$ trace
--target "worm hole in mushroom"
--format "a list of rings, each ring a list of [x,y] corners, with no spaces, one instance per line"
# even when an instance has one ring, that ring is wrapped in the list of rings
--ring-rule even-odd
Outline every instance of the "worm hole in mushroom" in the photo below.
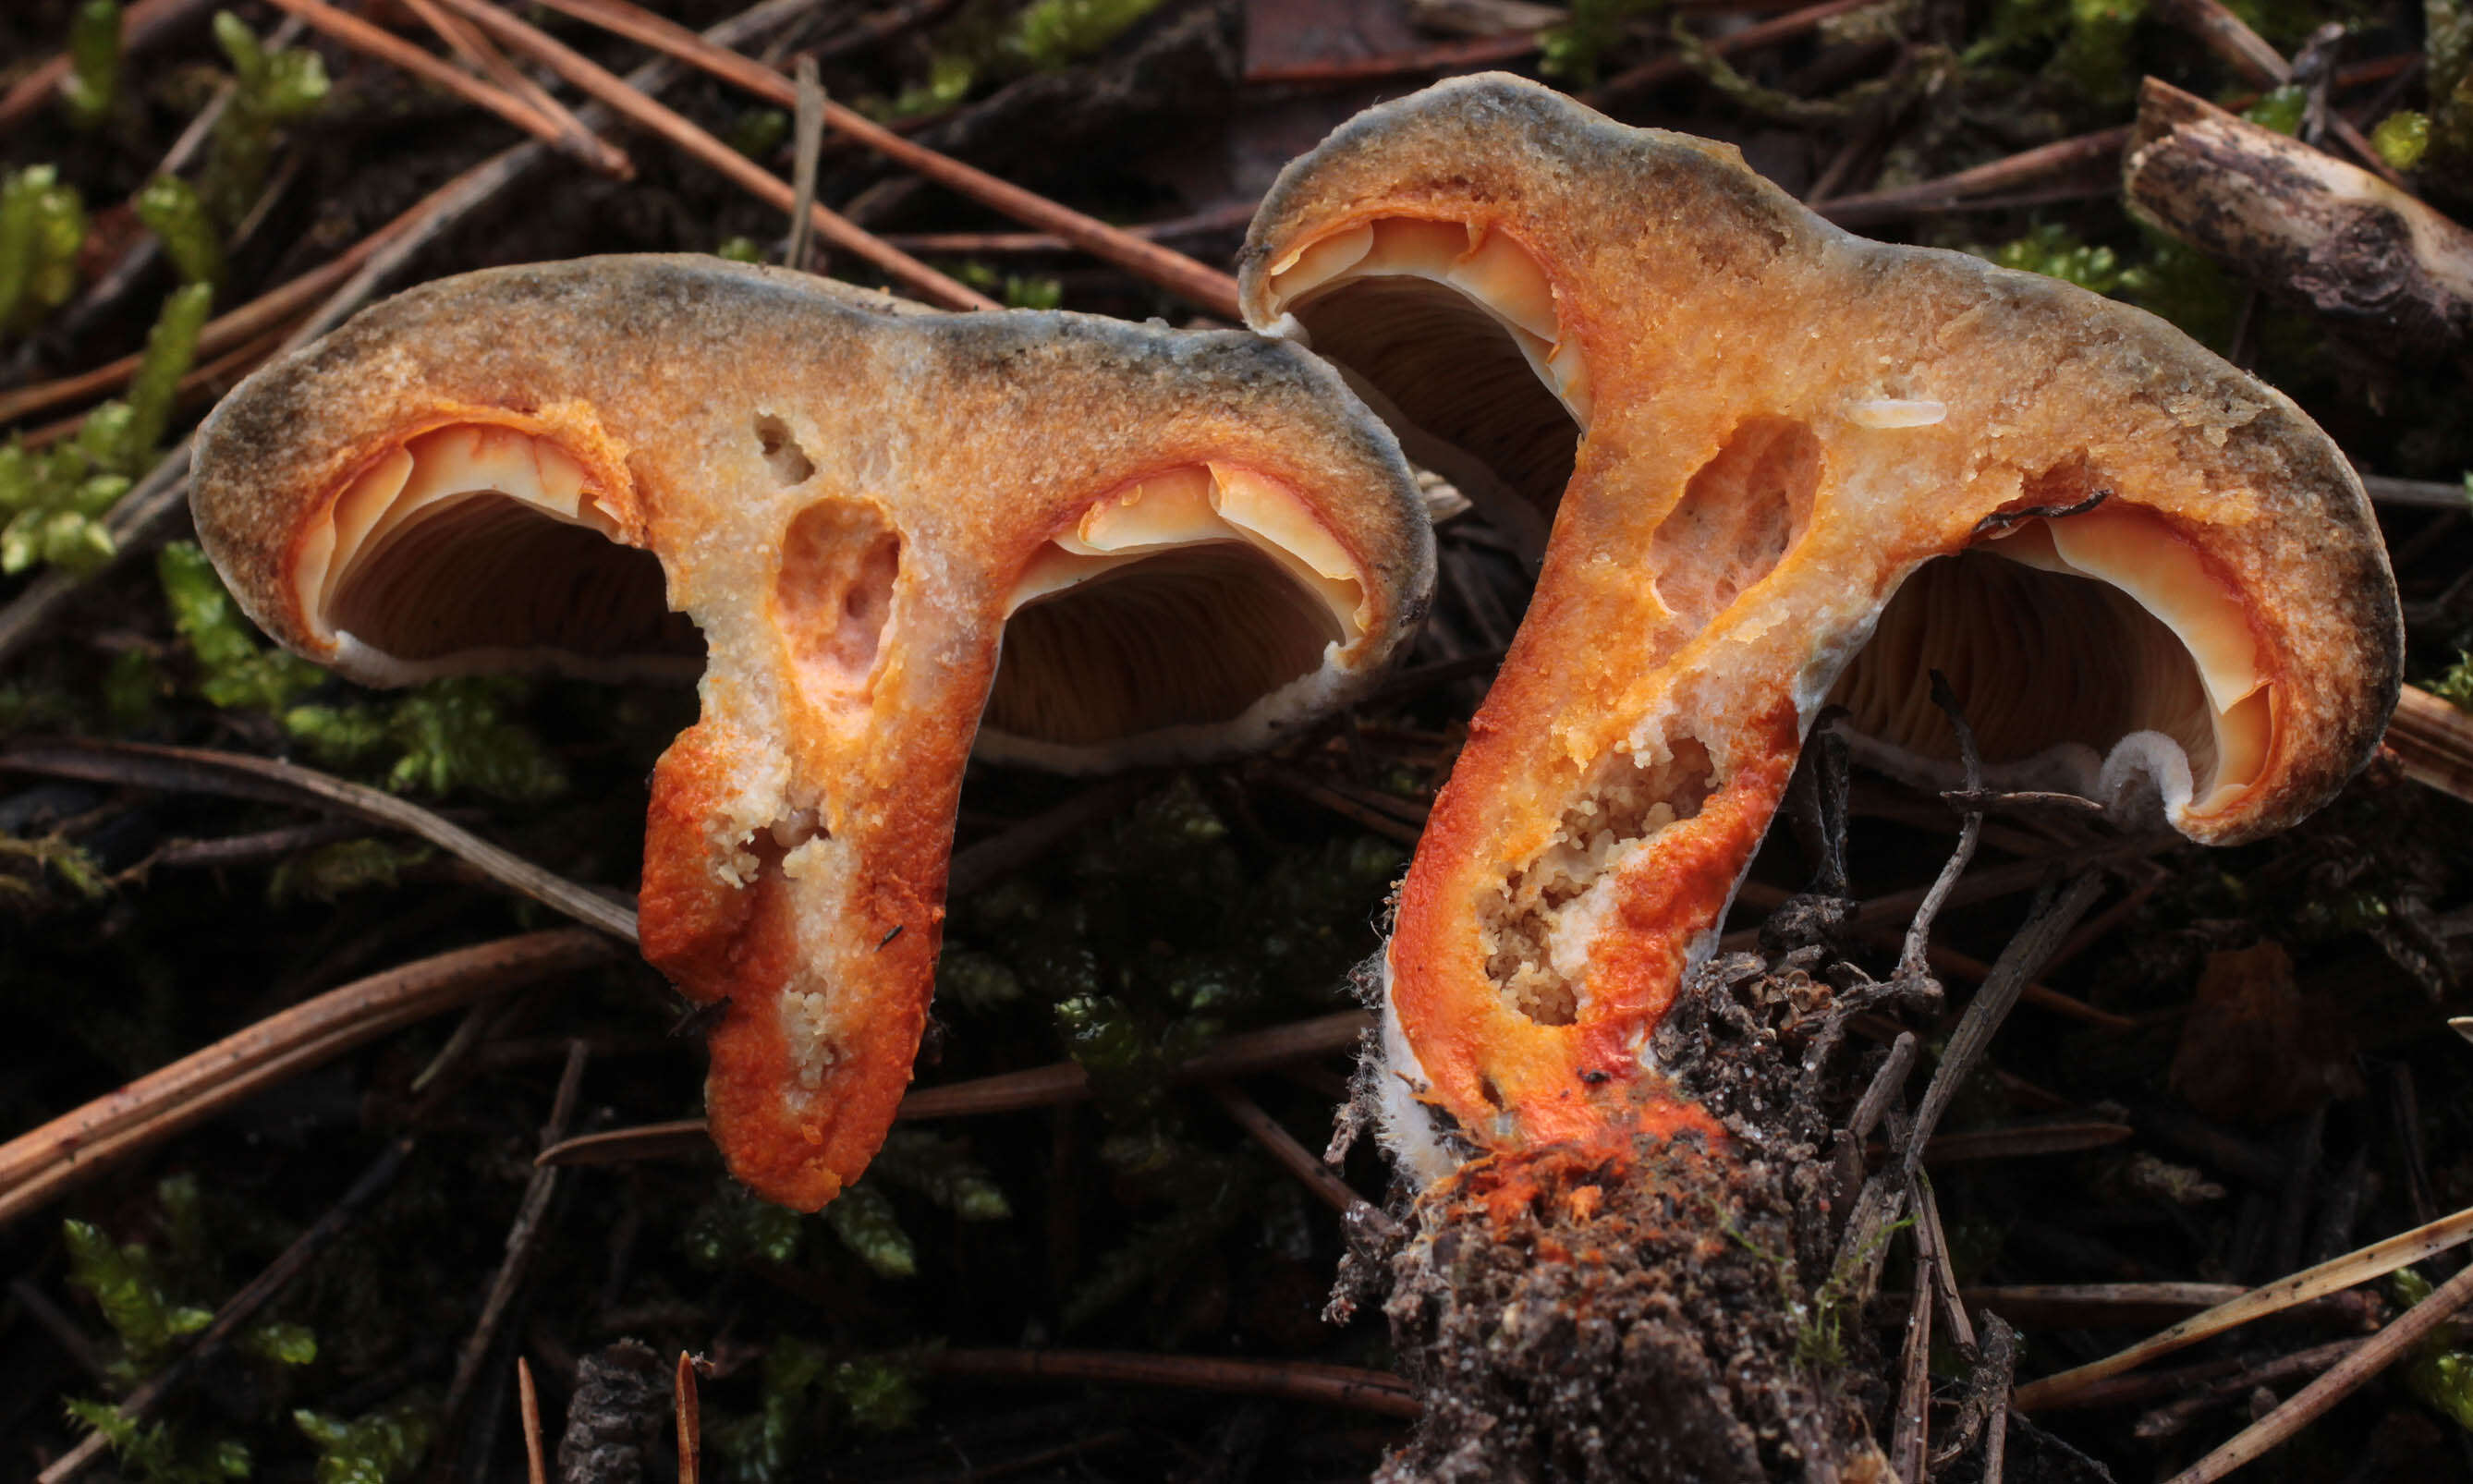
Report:
[[[468,671],[532,666],[603,678],[692,676],[702,668],[702,641],[690,621],[666,608],[662,568],[651,554],[618,543],[616,523],[597,502],[582,465],[550,440],[500,425],[465,423],[431,429],[388,450],[343,488],[304,531],[296,575],[301,607],[314,625],[358,644],[399,682]]]
[[[2119,498],[2080,515],[2028,518],[1918,568],[1891,596],[1867,643],[1838,679],[1830,699],[1851,710],[1854,730],[1890,749],[1890,760],[1953,765],[1958,754],[1948,722],[1930,699],[1930,672],[1945,673],[1995,777],[2005,773],[2033,782],[2038,762],[2085,766],[2128,745],[2152,762],[2167,742],[2186,767],[2189,803],[2199,812],[2238,793],[2262,773],[2274,741],[2275,690],[2246,610],[2197,547],[2158,516]],[[2022,505],[2053,509],[2075,503],[2095,486],[2074,466],[2029,481]]]
[[[1645,754],[1635,751],[1610,751],[1591,765],[1541,850],[1477,906],[1488,978],[1508,1006],[1542,1025],[1573,1024],[1584,1007],[1587,950],[1612,902],[1615,877],[1664,830],[1693,817],[1722,782],[1706,745],[1685,733]]]
[[[1509,235],[1447,221],[1384,218],[1325,236],[1275,265],[1269,290],[1274,310],[1293,315],[1317,352],[1336,364],[1351,386],[1391,425],[1410,459],[1443,475],[1514,533],[1538,544],[1574,467],[1577,443],[1590,417],[1589,379],[1579,346],[1561,323],[1551,283],[1534,257]]]
[[[782,540],[775,586],[775,618],[788,649],[799,686],[809,704],[831,713],[866,706],[901,563],[901,539],[877,506],[858,501],[828,500],[805,507],[791,521]]]
[[[984,729],[1036,743],[1078,747],[1178,728],[1228,723],[1270,694],[1317,671],[1332,646],[1349,647],[1361,639],[1365,582],[1354,560],[1284,485],[1255,472],[1221,465],[1187,465],[1149,475],[1100,497],[1034,554],[1009,594],[1001,658],[984,719]]]
[[[1649,568],[1666,607],[1696,629],[1772,571],[1808,526],[1823,465],[1820,442],[1804,423],[1784,418],[1757,417],[1740,422],[1717,454],[1691,478],[1676,508],[1661,522],[1651,539]]]
[[[780,484],[786,487],[803,483],[813,474],[815,467],[781,418],[768,413],[757,415],[753,424],[760,454]]]

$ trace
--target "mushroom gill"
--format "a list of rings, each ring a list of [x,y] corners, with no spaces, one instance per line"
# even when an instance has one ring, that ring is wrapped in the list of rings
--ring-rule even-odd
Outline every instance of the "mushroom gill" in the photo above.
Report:
[[[703,668],[702,643],[691,622],[667,609],[660,564],[652,554],[619,543],[617,523],[593,499],[583,466],[550,440],[498,424],[458,423],[431,429],[384,451],[309,519],[295,572],[299,604],[313,632],[364,653],[396,682],[514,665],[554,668],[596,678],[660,677],[692,680]]]
[[[2193,545],[2140,510],[2109,504],[2064,519],[2029,518],[1968,549],[1926,562],[1893,593],[1865,646],[1837,681],[1830,700],[1848,708],[1855,730],[1909,758],[1949,765],[1957,755],[1954,733],[1930,696],[1930,673],[1945,674],[1993,775],[2032,778],[2040,762],[2047,781],[2100,795],[2100,764],[2122,758],[2157,777],[2169,804],[2183,798],[2197,815],[2236,797],[2261,775],[2274,742],[2275,688],[2261,667],[2257,638],[2243,604]],[[2182,780],[2161,742],[2178,751]]]
[[[1270,272],[1268,295],[1273,313],[1292,315],[1314,349],[1340,367],[1345,379],[1392,425],[1408,456],[1451,480],[1502,523],[1538,544],[1571,474],[1591,410],[1589,375],[1576,339],[1564,332],[1554,289],[1535,257],[1506,233],[1476,225],[1393,217],[1379,219],[1324,236],[1285,255]]]
[[[1328,656],[1357,644],[1365,632],[1364,573],[1294,493],[1261,474],[1223,465],[1191,465],[1149,475],[1097,500],[1036,552],[1008,596],[1001,656],[981,733],[993,755],[1096,747],[1176,729],[1227,724],[1322,667]]]

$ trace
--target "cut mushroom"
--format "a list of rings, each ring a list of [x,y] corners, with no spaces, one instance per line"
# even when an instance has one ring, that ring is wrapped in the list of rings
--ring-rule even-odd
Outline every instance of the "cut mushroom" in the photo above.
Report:
[[[2229,844],[2286,826],[2315,807],[2369,755],[2396,696],[2402,632],[2390,574],[2360,484],[2332,443],[2287,400],[2144,313],[2058,282],[1948,252],[1862,242],[1826,224],[1746,169],[1728,146],[1614,124],[1549,90],[1501,75],[1453,81],[1358,116],[1285,173],[1258,215],[1242,265],[1247,318],[1338,357],[1423,438],[1487,464],[1463,490],[1514,491],[1554,521],[1538,591],[1417,852],[1389,948],[1387,1135],[1413,1171],[1430,1183],[1458,1169],[1461,1154],[1714,1124],[1668,1083],[1647,1048],[1691,966],[1704,957],[1824,701],[1842,702],[1884,763],[1924,776],[1954,777],[1955,750],[1927,677],[1947,674],[1997,775],[2121,801],[2146,795],[2190,838]]]
[[[856,1178],[880,1140],[908,1079],[930,992],[956,797],[984,706],[995,754],[1078,770],[1259,746],[1357,691],[1398,646],[1426,605],[1433,561],[1422,500],[1391,437],[1309,356],[1243,333],[1180,334],[1069,314],[926,315],[819,279],[693,257],[613,258],[476,274],[413,289],[248,381],[201,430],[193,500],[202,538],[252,616],[290,647],[373,684],[524,664],[609,677],[702,667],[703,716],[660,758],[654,779],[640,912],[645,955],[697,1000],[728,1004],[710,1039],[709,1124],[733,1171],[768,1199],[813,1209]]]

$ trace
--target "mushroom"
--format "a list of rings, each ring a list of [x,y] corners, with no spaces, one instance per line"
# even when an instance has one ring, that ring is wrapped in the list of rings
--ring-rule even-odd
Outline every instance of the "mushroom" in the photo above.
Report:
[[[2314,809],[2369,756],[2397,695],[2402,629],[2390,571],[2360,483],[2332,443],[2288,400],[2134,307],[1953,252],[1872,244],[1837,229],[1749,171],[1730,146],[1616,124],[1535,84],[1492,74],[1449,82],[1357,116],[1283,174],[1258,214],[1241,263],[1247,319],[1335,356],[1401,417],[1405,447],[1440,442],[1484,463],[1492,478],[1466,481],[1553,519],[1536,595],[1416,852],[1387,953],[1385,1134],[1417,1178],[1441,1182],[1468,1153],[1717,1125],[1662,1072],[1651,1038],[1716,933],[1823,704],[1844,705],[1876,759],[1927,778],[1955,772],[1954,736],[1929,695],[1929,672],[1945,672],[1998,779],[2148,805],[2192,840],[2227,845],[2285,827]]]
[[[927,1013],[960,778],[970,750],[1075,771],[1227,753],[1266,743],[1360,689],[1423,612],[1433,573],[1422,501],[1390,436],[1306,354],[1240,332],[1185,334],[1066,313],[931,314],[821,279],[695,256],[609,258],[475,273],[409,290],[244,384],[201,429],[192,497],[201,538],[251,616],[287,646],[371,684],[520,665],[607,677],[701,672],[702,717],[663,753],[653,777],[640,908],[643,952],[694,1000],[728,1005],[709,1039],[708,1122],[732,1172],[768,1199],[813,1209],[858,1177],[895,1115]]]

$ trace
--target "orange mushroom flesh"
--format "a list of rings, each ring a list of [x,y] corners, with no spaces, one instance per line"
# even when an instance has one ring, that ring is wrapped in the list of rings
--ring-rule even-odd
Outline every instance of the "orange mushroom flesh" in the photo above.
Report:
[[[1387,1135],[1415,1174],[1440,1180],[1468,1153],[1716,1126],[1657,1065],[1650,1036],[1715,936],[1824,701],[1846,705],[1873,760],[1925,778],[1955,778],[1955,739],[1928,693],[1933,669],[1948,675],[1997,781],[2156,802],[2190,838],[2225,844],[2284,827],[2317,806],[2373,749],[2396,692],[2402,631],[2390,574],[2361,487],[2333,444],[2288,401],[2141,312],[2057,282],[1946,252],[1865,243],[1821,222],[1710,141],[1619,126],[1534,84],[1493,76],[1453,81],[1359,116],[1286,171],[1258,215],[1242,266],[1248,321],[1338,357],[1377,408],[1408,420],[1404,445],[1487,463],[1463,488],[1553,521],[1535,597],[1417,851],[1387,953]]]
[[[693,999],[728,1005],[708,1039],[708,1118],[732,1171],[766,1198],[813,1209],[859,1176],[905,1089],[928,1005],[961,768],[972,749],[1068,770],[1228,753],[1264,743],[1359,689],[1403,639],[1428,601],[1433,558],[1421,499],[1390,436],[1309,356],[1242,333],[1186,335],[1066,314],[926,315],[819,279],[697,258],[611,258],[477,274],[411,290],[242,386],[202,430],[193,498],[202,538],[252,616],[290,647],[374,684],[519,665],[611,677],[701,672],[702,715],[655,768],[639,916],[644,953]]]

